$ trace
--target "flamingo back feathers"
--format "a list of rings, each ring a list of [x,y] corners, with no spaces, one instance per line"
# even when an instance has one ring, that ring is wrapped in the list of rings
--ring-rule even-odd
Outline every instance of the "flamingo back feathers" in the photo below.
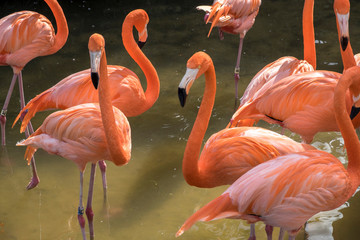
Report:
[[[46,55],[47,50],[52,47],[55,41],[54,29],[50,21],[44,16],[38,13],[29,11],[21,11],[8,15],[0,20],[0,54],[6,57],[1,59],[0,65],[10,65],[19,68],[23,68],[29,61],[38,56]]]

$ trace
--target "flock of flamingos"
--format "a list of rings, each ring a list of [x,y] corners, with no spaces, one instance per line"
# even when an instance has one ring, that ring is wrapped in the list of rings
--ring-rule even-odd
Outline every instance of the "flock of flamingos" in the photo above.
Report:
[[[340,73],[316,69],[316,58],[313,19],[314,0],[304,0],[303,19],[304,60],[299,60],[294,57],[283,57],[265,66],[251,81],[241,99],[240,105],[226,128],[212,135],[201,150],[204,136],[207,129],[215,99],[216,87],[215,69],[211,57],[204,52],[197,52],[187,61],[187,70],[179,85],[178,91],[180,103],[184,106],[192,84],[200,76],[205,75],[205,90],[197,117],[187,143],[183,159],[183,175],[188,184],[199,187],[208,188],[223,185],[231,185],[224,193],[203,207],[187,219],[175,236],[180,235],[198,221],[207,221],[223,218],[245,219],[251,224],[250,239],[256,239],[254,224],[259,221],[265,222],[268,239],[272,238],[273,227],[280,227],[279,239],[283,238],[285,230],[292,240],[309,218],[321,211],[332,210],[342,205],[354,194],[360,183],[360,143],[354,128],[360,127],[360,71],[350,44],[348,26],[350,5],[349,0],[333,0],[344,72]],[[39,182],[36,170],[34,154],[38,148],[71,160],[76,163],[80,171],[80,193],[78,217],[83,239],[86,239],[84,211],[88,219],[90,239],[94,238],[92,199],[95,169],[98,162],[102,174],[103,188],[106,197],[106,159],[117,165],[127,164],[131,157],[131,131],[127,117],[139,115],[151,108],[159,96],[160,86],[156,70],[141,49],[147,39],[147,26],[149,18],[146,12],[140,9],[130,12],[125,18],[122,29],[122,40],[127,51],[144,72],[148,88],[144,91],[136,74],[125,67],[106,64],[105,39],[99,34],[90,35],[88,44],[91,68],[70,75],[49,89],[39,94],[25,105],[21,72],[25,65],[35,57],[53,54],[62,48],[67,41],[68,31],[67,21],[61,7],[56,0],[45,0],[55,16],[57,33],[46,17],[36,12],[24,11],[14,13],[0,19],[0,65],[12,66],[14,74],[0,117],[2,145],[5,145],[5,128],[7,108],[16,80],[20,87],[21,110],[14,123],[21,119],[21,132],[25,132],[27,138],[19,142],[16,146],[27,146],[25,158],[32,167],[33,176],[27,188],[35,188]],[[211,6],[198,6],[199,10],[205,11],[205,21],[211,23],[210,33],[216,27],[222,39],[224,32],[239,35],[240,41],[234,75],[237,90],[243,41],[247,31],[253,26],[262,0],[215,0]],[[332,155],[309,145],[317,132],[340,131],[344,139],[348,160],[347,169]],[[277,124],[302,136],[303,144],[282,135],[253,125],[260,120]],[[35,132],[30,122],[37,112],[49,109],[63,109],[49,115]],[[83,174],[87,162],[91,163],[90,182],[86,210],[83,205]],[[134,26],[138,33],[138,42],[134,40],[133,31]]]

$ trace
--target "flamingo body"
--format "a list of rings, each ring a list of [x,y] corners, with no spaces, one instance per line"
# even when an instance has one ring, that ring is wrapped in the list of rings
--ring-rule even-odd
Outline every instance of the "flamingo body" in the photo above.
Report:
[[[84,171],[85,167],[88,162],[95,163],[101,160],[111,160],[109,149],[106,143],[106,139],[100,111],[98,104],[89,103],[79,105],[60,111],[55,112],[48,116],[38,130],[27,139],[17,144],[19,146],[29,145],[31,146],[27,151],[26,159],[30,160],[37,148],[41,148],[49,153],[61,156],[74,162],[78,165],[80,171]],[[113,107],[114,114],[118,132],[122,140],[122,147],[128,154],[127,159],[130,159],[131,143],[131,130],[127,119],[123,113],[115,107]]]
[[[252,222],[262,221],[266,224],[276,227],[281,227],[288,231],[291,235],[296,234],[306,221],[312,216],[321,211],[327,211],[338,207],[347,200],[351,191],[351,187],[349,175],[339,160],[330,154],[322,151],[314,150],[304,152],[296,153],[280,156],[257,166],[246,173],[235,182],[220,196],[202,208],[187,220],[176,235],[181,235],[184,231],[188,229],[197,221],[208,221],[221,218],[240,218]]]
[[[212,187],[231,184],[237,180],[242,175],[254,167],[268,160],[280,155],[295,152],[299,152],[314,148],[312,146],[298,143],[287,137],[266,129],[254,127],[238,127],[236,128],[224,129],[212,135],[205,144],[198,161],[197,165],[203,182],[199,182],[191,184],[202,187]]]
[[[238,120],[251,118],[258,120],[262,119],[270,123],[276,123],[296,133],[300,134],[303,139],[306,143],[310,143],[317,132],[332,131],[337,131],[339,130],[335,120],[333,101],[335,87],[341,74],[335,72],[323,71],[315,71],[295,75],[282,79],[270,87],[254,100],[244,105],[237,110],[233,116],[232,121],[232,125],[236,125]],[[349,93],[346,95],[347,111],[350,112],[352,101]]]
[[[260,94],[265,91],[279,80],[292,75],[305,72],[314,71],[314,67],[305,60],[299,60],[295,57],[287,56],[288,57],[283,57],[267,65],[261,70],[256,74],[249,84],[244,93],[241,99],[240,107],[247,102],[253,99],[255,96]],[[257,93],[260,89],[261,89],[261,92]]]
[[[213,23],[211,29],[215,26],[220,27],[222,31],[232,34],[240,34],[243,38],[246,34],[246,33],[253,25],[261,4],[261,0],[218,0],[213,2],[213,6],[198,6],[197,9],[202,10],[210,14],[209,21]],[[214,18],[211,17],[214,16]]]

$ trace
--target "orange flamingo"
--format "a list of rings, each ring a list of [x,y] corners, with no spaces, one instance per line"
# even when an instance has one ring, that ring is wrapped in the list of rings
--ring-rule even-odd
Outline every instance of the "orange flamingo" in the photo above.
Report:
[[[22,70],[28,62],[37,57],[53,54],[63,47],[68,38],[68,29],[67,22],[61,7],[56,0],[45,0],[53,13],[57,24],[57,32],[56,34],[50,21],[44,16],[38,13],[30,11],[22,11],[14,13],[0,19],[0,66],[11,66],[14,74],[8,91],[6,99],[0,114],[1,137],[2,145],[5,145],[5,134],[6,114],[16,80],[18,79],[20,95],[20,100],[21,110],[25,105],[22,75]],[[32,178],[26,189],[30,189],[36,186],[39,182],[34,158],[31,162],[33,174]],[[25,134],[27,138],[33,130],[30,122],[29,124],[29,129]]]
[[[261,4],[261,0],[214,0],[213,5],[211,6],[198,6],[197,9],[202,10],[206,12],[205,19],[206,23],[212,22],[210,30],[208,36],[209,36],[214,26],[219,27],[220,38],[223,39],[223,35],[222,32],[233,34],[239,34],[240,39],[236,64],[234,72],[235,82],[235,104],[237,104],[238,94],[238,82],[240,78],[240,64],[241,56],[242,52],[243,40],[247,32],[253,25]]]
[[[108,80],[106,56],[105,51],[105,39],[99,34],[94,34],[90,37],[88,47],[89,47],[91,62],[91,77],[93,80],[95,89],[99,80],[99,104],[95,103],[90,103],[78,105],[61,111],[55,112],[48,116],[40,127],[28,138],[18,143],[17,146],[28,146],[25,154],[25,158],[28,162],[38,148],[42,148],[49,153],[59,155],[73,161],[78,165],[80,172],[80,202],[79,206],[78,217],[84,240],[85,238],[85,232],[84,228],[85,222],[83,216],[84,209],[82,203],[83,174],[85,167],[88,162],[92,162],[88,201],[86,211],[89,222],[90,236],[93,240],[93,228],[92,223],[93,215],[91,203],[94,177],[96,162],[106,159],[111,161],[118,165],[122,165],[127,164],[130,159],[131,151],[131,144],[130,127],[126,116],[118,109],[112,106],[111,97],[110,98],[111,86]]]
[[[111,87],[110,93],[113,105],[118,108],[128,117],[139,115],[148,110],[156,101],[159,95],[159,87],[160,89],[159,79],[156,70],[148,59],[138,47],[146,43],[147,37],[147,26],[149,18],[146,12],[141,9],[132,11],[128,14],[124,21],[122,29],[122,37],[125,48],[130,55],[144,72],[147,82],[147,88],[145,94],[138,77],[134,73],[125,67],[112,65],[108,66],[108,76]],[[90,78],[90,68],[73,74],[67,77],[52,87],[33,98],[18,115],[13,125],[24,115],[21,127],[21,132],[25,130],[26,126],[30,120],[37,112],[55,108],[65,109],[69,107],[84,103],[98,102],[98,96],[92,85]],[[104,193],[106,193],[106,163],[100,160],[99,164],[103,178]],[[132,32],[134,25],[139,34],[139,46],[137,45]]]
[[[200,155],[200,151],[205,133],[207,129],[215,99],[216,85],[216,79],[214,66],[210,56],[203,52],[197,52],[187,61],[187,71],[179,85],[179,97],[181,106],[185,105],[187,95],[194,81],[204,73],[206,83],[204,95],[198,114],[187,143],[183,159],[183,175],[188,184],[193,186],[209,188],[233,183],[241,176],[255,166],[277,156],[289,153],[315,149],[310,145],[298,143],[287,137],[266,129],[251,127],[240,127],[224,129],[212,135],[206,143]],[[255,238],[254,231],[254,224],[251,227],[251,237]],[[267,234],[271,235],[272,229],[267,228]]]
[[[240,100],[240,106],[241,106],[250,101],[256,96],[260,94],[279,80],[288,76],[296,74],[310,71],[314,71],[316,68],[316,55],[315,42],[313,20],[313,16],[314,0],[305,0],[304,2],[303,15],[302,19],[303,23],[303,33],[304,55],[304,60],[298,60],[297,58],[290,56],[283,57],[267,65],[256,74],[249,84]]]
[[[290,76],[280,80],[253,99],[239,108],[233,116],[231,122],[230,126],[238,125],[238,121],[242,119],[253,119],[258,120],[262,119],[270,123],[275,123],[301,135],[304,142],[310,143],[317,132],[332,131],[338,131],[339,129],[336,123],[333,106],[332,104],[335,87],[341,74],[328,71],[314,71]],[[342,56],[345,69],[356,65],[349,40],[349,36],[347,26],[350,5],[348,0],[334,0],[334,9],[338,24],[338,31]],[[350,114],[352,100],[350,94],[346,94],[348,110]],[[353,119],[354,126],[360,126],[360,117],[358,116]]]
[[[289,239],[295,239],[296,234],[310,217],[321,211],[326,211],[337,208],[347,201],[355,192],[360,183],[360,144],[350,118],[347,114],[345,96],[348,89],[354,92],[355,105],[360,105],[360,67],[352,67],[344,72],[335,90],[335,95],[333,103],[336,113],[336,119],[345,142],[348,156],[348,166],[347,171],[339,160],[332,155],[323,151],[312,150],[280,156],[255,167],[243,175],[220,196],[206,205],[190,217],[182,226],[175,236],[179,236],[197,221],[207,221],[224,218],[238,218],[253,222],[262,221],[266,224],[273,226],[281,227],[289,232]]]

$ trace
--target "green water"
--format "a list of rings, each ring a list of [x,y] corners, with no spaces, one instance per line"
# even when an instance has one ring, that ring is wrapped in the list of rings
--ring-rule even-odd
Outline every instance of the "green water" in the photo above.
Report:
[[[227,186],[210,189],[202,189],[188,186],[182,177],[181,165],[183,152],[200,103],[204,87],[203,77],[196,82],[191,90],[185,108],[181,108],[177,96],[177,87],[185,71],[186,60],[196,51],[205,50],[213,59],[217,73],[217,96],[212,116],[205,139],[225,127],[232,114],[234,100],[233,72],[239,37],[225,34],[225,39],[220,42],[216,31],[206,38],[210,26],[203,23],[204,14],[195,10],[196,5],[207,4],[213,1],[178,1],[171,4],[166,1],[85,1],[60,1],[67,18],[70,32],[66,45],[56,54],[35,59],[26,66],[23,72],[26,100],[30,99],[72,73],[90,67],[87,43],[89,36],[96,31],[105,36],[108,63],[128,67],[138,74],[145,86],[144,77],[140,70],[124,50],[121,39],[121,25],[126,14],[135,8],[143,8],[148,12],[150,19],[148,26],[148,41],[143,50],[157,69],[161,84],[161,91],[158,101],[150,110],[138,117],[129,118],[132,130],[132,159],[127,166],[119,167],[108,162],[108,201],[103,203],[101,175],[97,172],[93,205],[95,230],[95,239],[175,239],[175,233],[185,220],[196,210],[222,193]],[[19,127],[9,128],[19,110],[17,87],[15,88],[7,116],[7,147],[1,151],[0,166],[0,239],[82,239],[77,219],[77,212],[79,185],[79,172],[75,164],[58,156],[50,155],[40,149],[36,154],[38,171],[41,181],[37,188],[29,191],[25,189],[32,173],[23,158],[25,148],[15,147],[16,142],[25,137],[18,133]],[[264,0],[254,26],[246,36],[242,55],[240,93],[242,93],[253,76],[266,64],[286,55],[302,58],[301,16],[303,1],[295,0]],[[317,43],[318,68],[342,72],[342,67],[337,37],[335,18],[330,0],[316,2],[314,20]],[[356,239],[360,231],[359,200],[356,196],[349,200],[349,205],[337,212],[323,214],[308,225],[308,229],[313,228],[328,239]],[[178,239],[202,239],[221,240],[248,239],[249,226],[246,222],[237,220],[221,220],[208,223],[198,223]],[[51,12],[43,1],[0,1],[0,16],[26,9],[40,12],[53,21]],[[343,142],[339,133],[323,133],[316,135],[313,145],[332,153],[345,163],[346,155],[343,150]],[[360,37],[359,23],[360,3],[352,0],[350,23],[351,41],[355,54],[359,48],[357,42]],[[3,104],[12,75],[11,67],[1,67],[0,103]],[[36,115],[32,122],[36,129],[50,112],[45,112]],[[258,239],[265,239],[264,225],[258,222],[256,229]],[[303,229],[296,239],[320,239],[311,231],[308,237]],[[280,128],[260,121],[259,125],[280,132]],[[286,135],[298,140],[299,136],[286,131]],[[86,181],[89,176],[89,167],[86,172]]]

